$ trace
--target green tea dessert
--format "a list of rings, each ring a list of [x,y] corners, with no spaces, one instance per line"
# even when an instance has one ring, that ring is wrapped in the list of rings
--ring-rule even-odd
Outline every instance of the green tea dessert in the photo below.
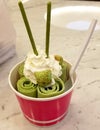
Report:
[[[27,96],[32,97],[36,97],[37,95],[36,96],[37,92],[36,94],[37,89],[36,91],[36,85],[34,84],[29,80],[24,77],[21,77],[17,82],[17,90],[21,93]]]
[[[32,46],[32,52],[30,51],[27,55],[23,63],[19,65],[18,71],[19,77],[18,81],[17,82],[17,91],[26,96],[37,98],[48,98],[56,96],[61,94],[68,90],[71,86],[71,81],[69,78],[69,64],[64,60],[62,56],[56,55],[50,55],[49,52],[50,33],[50,29],[51,11],[51,2],[48,2],[47,5],[47,13],[46,28],[46,32],[45,47],[45,51],[41,50],[42,49],[37,49],[35,43],[34,39],[32,35],[31,29],[25,12],[24,7],[21,1],[21,0],[18,1],[18,2],[21,13],[24,21],[29,38]]]
[[[23,69],[24,71],[24,63],[20,65],[18,69],[19,76],[22,77],[24,76]]]
[[[55,96],[59,95],[63,93],[65,89],[65,86],[63,82],[60,78],[56,78],[55,76],[55,84],[51,86],[46,88],[44,87],[38,87],[37,90],[38,98],[46,98]]]

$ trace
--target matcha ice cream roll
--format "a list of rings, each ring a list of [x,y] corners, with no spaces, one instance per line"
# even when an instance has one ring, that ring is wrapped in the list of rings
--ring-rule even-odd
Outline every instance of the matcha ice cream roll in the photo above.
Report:
[[[23,69],[24,71],[24,63],[23,63],[19,66],[18,71],[18,73],[20,78],[24,76]]]
[[[31,81],[24,77],[21,77],[17,82],[17,90],[21,93],[27,96],[32,97],[37,97],[37,89],[36,91],[37,87],[36,89],[37,86],[31,82]]]
[[[46,98],[55,96],[59,95],[63,93],[65,89],[65,86],[63,82],[60,78],[55,77],[54,80],[55,78],[55,84],[48,87],[37,87],[37,92],[38,98]]]
[[[30,80],[27,76],[27,78],[25,77],[24,72],[25,71],[23,66],[25,66],[25,64],[21,64],[19,67],[19,69],[23,69],[20,71],[23,72],[24,77],[19,78],[19,80],[17,82],[17,91],[18,91],[23,94],[27,96],[40,98],[44,98],[56,96],[64,92],[65,90],[65,85],[62,79],[57,76],[52,75],[52,71],[50,69],[34,72],[34,74],[33,74],[35,78],[34,77],[32,81],[32,79]],[[34,79],[36,80],[33,84],[33,81]],[[59,63],[58,64],[59,66]],[[20,76],[20,73],[19,74]]]
[[[46,55],[45,54],[43,51],[38,51],[40,52],[38,56],[34,55],[34,53],[30,52],[27,56],[27,57],[24,63],[20,65],[19,69],[22,73],[23,71],[22,75],[24,75],[24,78],[21,78],[17,81],[23,86],[25,81],[26,89],[24,85],[22,90],[22,87],[20,90],[20,86],[18,82],[17,85],[17,90],[23,94],[28,96],[27,92],[28,90],[28,86],[30,90],[30,88],[31,84],[34,89],[35,86],[35,90],[36,91],[32,92],[33,94],[34,92],[33,97],[44,98],[49,97],[56,96],[62,93],[69,88],[65,89],[65,84],[68,78],[68,70],[66,69],[70,69],[68,67],[67,61],[65,65],[66,66],[61,66],[60,60],[59,59],[63,57],[50,55],[49,58],[45,58]],[[63,61],[62,59],[62,65],[63,63],[64,59]],[[33,89],[31,90],[33,91]],[[29,96],[31,96],[30,94]],[[63,68],[64,67],[66,68]],[[20,76],[20,73],[19,74]],[[26,90],[23,90],[24,89]]]

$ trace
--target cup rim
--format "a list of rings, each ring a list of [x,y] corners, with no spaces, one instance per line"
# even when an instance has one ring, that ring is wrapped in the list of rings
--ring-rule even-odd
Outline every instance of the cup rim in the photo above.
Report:
[[[13,66],[9,73],[8,78],[8,82],[10,86],[10,87],[14,92],[16,95],[27,100],[38,101],[49,101],[58,99],[63,97],[71,92],[76,85],[78,80],[77,75],[76,71],[75,74],[76,72],[76,78],[74,83],[71,88],[70,88],[65,92],[59,95],[53,97],[41,98],[36,98],[27,96],[20,93],[14,88],[12,84],[10,78],[11,80],[11,75],[16,67],[22,63],[23,61],[24,63],[24,60],[17,63],[17,64]],[[66,61],[69,63],[71,62]]]

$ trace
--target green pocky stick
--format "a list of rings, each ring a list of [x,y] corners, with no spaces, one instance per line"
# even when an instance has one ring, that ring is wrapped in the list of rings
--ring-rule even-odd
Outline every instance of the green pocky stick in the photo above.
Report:
[[[24,21],[27,32],[31,43],[32,47],[33,50],[35,55],[38,55],[38,51],[37,51],[34,39],[32,35],[31,29],[26,15],[26,12],[25,12],[23,4],[21,0],[19,0],[18,3],[22,16]]]
[[[48,2],[47,5],[47,13],[46,26],[46,39],[45,52],[47,56],[48,59],[49,56],[49,49],[50,35],[50,28],[51,14],[51,2]]]

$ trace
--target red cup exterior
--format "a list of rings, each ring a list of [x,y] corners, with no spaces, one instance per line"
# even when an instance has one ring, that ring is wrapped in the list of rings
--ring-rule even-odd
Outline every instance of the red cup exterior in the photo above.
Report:
[[[71,97],[72,93],[72,91],[70,92],[66,95],[60,98],[57,98],[53,100],[46,100],[48,101],[42,100],[31,100],[25,99],[21,97],[18,95],[16,95],[20,105],[22,111],[24,115],[31,123],[41,126],[46,126],[54,124],[60,121],[66,114],[67,113],[70,102]]]

